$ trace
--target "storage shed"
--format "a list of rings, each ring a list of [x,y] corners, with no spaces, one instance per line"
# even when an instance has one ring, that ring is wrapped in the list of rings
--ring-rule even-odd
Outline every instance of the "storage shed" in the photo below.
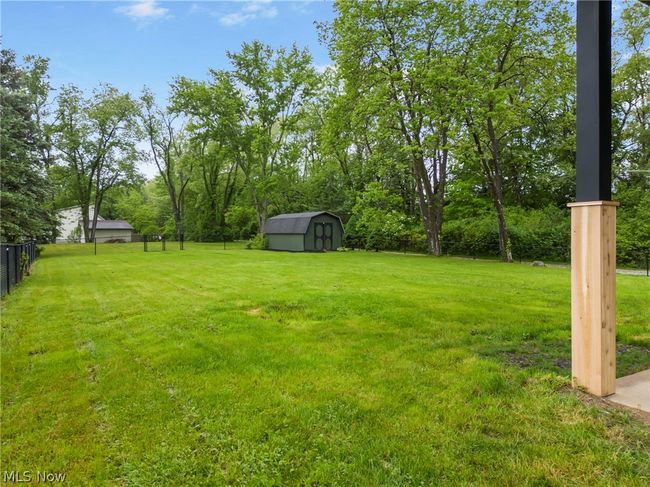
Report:
[[[307,251],[335,250],[342,246],[343,226],[339,217],[326,211],[311,212],[288,214],[282,214],[268,219],[264,227],[264,233],[268,239],[268,249],[273,250],[281,250],[298,252]]]

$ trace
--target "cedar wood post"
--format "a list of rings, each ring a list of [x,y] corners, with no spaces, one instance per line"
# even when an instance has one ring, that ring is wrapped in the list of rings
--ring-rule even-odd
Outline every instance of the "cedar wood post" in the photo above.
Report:
[[[572,374],[574,386],[581,386],[594,395],[605,396],[615,393],[616,365],[616,339],[615,316],[616,290],[616,203],[611,200],[611,1],[577,1],[577,123],[576,202],[571,204],[571,250],[572,324],[571,334],[572,348]]]

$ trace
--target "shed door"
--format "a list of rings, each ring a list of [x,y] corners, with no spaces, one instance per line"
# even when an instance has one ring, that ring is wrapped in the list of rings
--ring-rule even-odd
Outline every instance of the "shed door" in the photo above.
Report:
[[[316,250],[333,250],[333,224],[325,222],[315,222],[314,227],[314,237],[315,239],[314,246]]]

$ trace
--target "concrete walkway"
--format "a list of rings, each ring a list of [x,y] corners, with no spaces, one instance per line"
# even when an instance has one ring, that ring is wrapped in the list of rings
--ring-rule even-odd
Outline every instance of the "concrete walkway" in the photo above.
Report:
[[[616,380],[616,393],[606,398],[609,401],[622,405],[642,410],[650,413],[650,369],[624,377],[620,378]]]

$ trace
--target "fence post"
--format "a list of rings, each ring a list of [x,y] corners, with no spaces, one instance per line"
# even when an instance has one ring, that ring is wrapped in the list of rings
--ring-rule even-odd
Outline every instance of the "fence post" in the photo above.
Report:
[[[14,245],[13,250],[14,257],[15,279],[15,284],[18,284],[22,279],[21,275],[20,262],[21,246],[19,245]]]
[[[146,234],[144,235],[143,236],[144,252],[147,252],[147,236]]]
[[[162,237],[162,250],[165,251],[166,249],[166,240],[164,234]]]
[[[97,255],[97,237],[95,236],[93,240],[94,240],[94,255]]]
[[[7,290],[7,294],[11,293],[10,292],[11,287],[11,283],[9,267],[10,263],[9,256],[9,248],[8,244],[5,248],[6,260],[6,270]]]

